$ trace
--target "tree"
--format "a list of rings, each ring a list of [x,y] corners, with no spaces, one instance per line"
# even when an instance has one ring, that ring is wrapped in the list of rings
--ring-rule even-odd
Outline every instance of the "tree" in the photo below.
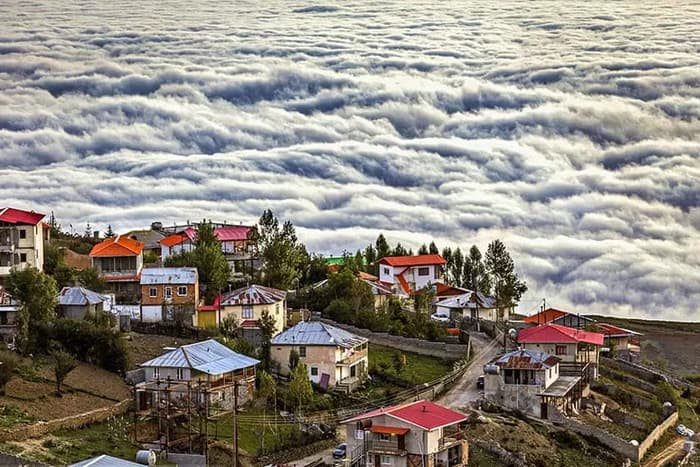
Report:
[[[221,334],[228,338],[236,338],[239,325],[238,327],[238,322],[237,318],[235,314],[229,314],[223,319],[220,325]]]
[[[303,245],[298,242],[294,226],[290,221],[285,221],[281,228],[277,219],[271,210],[266,210],[260,217],[257,230],[259,234],[258,243],[264,263],[263,270],[263,281],[265,285],[285,290],[290,289],[296,281],[302,277],[301,268],[308,253]]]
[[[258,321],[258,325],[261,331],[262,336],[261,351],[262,366],[264,370],[269,371],[271,364],[271,338],[276,332],[276,322],[266,309],[262,313],[260,318]]]
[[[86,227],[83,235],[86,240],[90,240],[92,237],[92,227],[90,223],[88,222],[86,225]]]
[[[431,242],[429,245],[428,250],[429,254],[439,254],[439,252],[438,248],[434,242],[435,241],[431,241]]]
[[[388,256],[391,256],[391,249],[383,234],[380,233],[377,238],[375,244],[376,251],[376,255],[377,259],[381,259]]]
[[[464,272],[463,277],[464,287],[484,294],[489,295],[491,291],[491,286],[490,279],[482,259],[482,254],[476,245],[474,245],[470,248],[469,253],[464,262]]]
[[[378,265],[374,263],[378,260],[377,253],[373,245],[370,242],[364,250],[364,255],[366,263],[365,271],[378,277]]]
[[[194,251],[189,255],[184,255],[178,260],[191,261],[198,271],[200,283],[204,285],[205,291],[205,299],[206,303],[211,304],[218,293],[226,287],[231,273],[229,265],[223,252],[219,241],[215,233],[213,225],[205,220],[198,225]]]
[[[488,272],[490,274],[496,300],[496,304],[499,309],[508,308],[516,306],[522,295],[526,292],[528,288],[525,282],[520,280],[515,271],[514,263],[504,244],[501,240],[493,240],[488,247],[485,258],[485,265]]]
[[[418,255],[425,255],[429,254],[429,252],[428,247],[424,244],[422,244],[418,251]]]
[[[464,258],[459,247],[452,252],[450,260],[447,266],[449,270],[450,282],[457,287],[461,287],[463,284],[463,276],[462,278],[464,263]]]
[[[115,236],[115,235],[110,224],[109,223],[107,229],[105,233],[105,238],[111,238]]]
[[[259,382],[258,395],[260,397],[265,401],[265,406],[266,408],[271,398],[276,398],[277,384],[275,380],[272,375],[268,372],[264,370],[261,370],[257,373]],[[275,405],[276,407],[276,400]]]
[[[54,362],[54,369],[56,381],[56,393],[60,398],[62,395],[62,385],[66,377],[77,365],[75,358],[69,353],[61,350],[53,352]]]
[[[295,406],[295,411],[300,412],[304,405],[311,401],[313,394],[313,389],[310,382],[307,367],[304,362],[300,362],[292,371],[291,378],[288,388],[290,396]]]
[[[85,269],[78,274],[78,282],[84,287],[95,292],[102,293],[106,288],[106,284],[99,276],[97,269],[91,267]]]
[[[408,250],[399,242],[394,249],[392,253],[393,256],[408,256],[409,254]]]
[[[34,268],[28,268],[20,270],[13,269],[7,279],[6,287],[9,292],[19,303],[20,307],[17,317],[17,347],[23,353],[27,351],[30,336],[35,325],[53,320],[55,316],[55,309],[57,305],[57,297],[58,291],[55,279]]]
[[[299,353],[294,349],[293,348],[290,352],[288,360],[288,364],[290,371],[292,371],[296,368],[299,363],[300,359]]]
[[[5,388],[7,384],[11,379],[17,366],[19,365],[19,360],[16,355],[10,352],[3,352],[0,356],[0,395],[5,396]]]

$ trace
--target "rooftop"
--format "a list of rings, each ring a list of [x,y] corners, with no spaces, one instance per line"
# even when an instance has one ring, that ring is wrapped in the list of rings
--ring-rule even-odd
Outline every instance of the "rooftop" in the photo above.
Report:
[[[428,255],[404,256],[392,256],[384,257],[377,261],[377,263],[398,267],[407,266],[442,265],[447,263],[445,259],[441,256],[436,254],[430,254]]]
[[[198,272],[196,268],[188,267],[182,267],[176,268],[146,268],[142,270],[141,275],[140,284],[145,285],[174,284],[196,284],[198,281]]]
[[[137,256],[142,253],[144,246],[143,242],[137,241],[124,236],[117,235],[117,236],[107,239],[93,247],[89,255],[91,257],[110,257],[133,256]]]
[[[252,305],[269,304],[276,303],[286,298],[286,292],[281,290],[254,284],[223,294],[220,305],[225,306]]]
[[[559,376],[557,380],[555,381],[541,393],[537,395],[543,396],[558,397],[563,397],[567,395],[575,386],[581,379],[581,377],[571,376]]]
[[[626,337],[639,336],[643,334],[627,329],[618,327],[610,324],[604,323],[597,323],[596,326],[599,332],[603,334],[606,337]]]
[[[479,308],[492,308],[496,306],[495,298],[487,296],[479,292],[468,291],[467,293],[446,298],[436,303],[436,306],[448,308],[470,308],[474,309]]]
[[[467,419],[465,415],[442,406],[433,402],[426,400],[421,400],[415,402],[389,407],[377,409],[357,416],[343,422],[348,423],[375,417],[382,415],[386,415],[419,427],[426,430],[431,430],[461,422]]]
[[[0,208],[0,222],[12,224],[29,225],[37,225],[46,215],[33,212],[8,207],[6,208]]]
[[[519,331],[517,339],[519,343],[585,343],[599,346],[603,346],[604,335],[599,333],[581,330],[555,324],[547,324],[524,329]]]
[[[331,346],[339,346],[345,348],[351,348],[367,342],[366,338],[358,336],[344,330],[319,321],[307,321],[299,323],[274,337],[271,342],[274,345],[308,345]]]
[[[143,464],[138,463],[107,455],[101,455],[69,465],[69,467],[133,467],[131,466],[143,467]]]
[[[105,301],[105,297],[99,293],[80,287],[64,287],[59,293],[58,302],[59,300],[59,305],[70,306],[92,305],[101,303]]]
[[[559,358],[548,354],[544,352],[529,350],[516,350],[502,355],[491,362],[503,369],[519,369],[546,370],[552,368],[560,362]]]
[[[550,307],[543,311],[539,312],[524,319],[524,322],[530,324],[546,324],[566,315],[569,314],[568,312]]]
[[[213,339],[182,346],[141,364],[142,367],[188,368],[212,375],[218,375],[254,366],[261,362],[257,360],[237,353]]]

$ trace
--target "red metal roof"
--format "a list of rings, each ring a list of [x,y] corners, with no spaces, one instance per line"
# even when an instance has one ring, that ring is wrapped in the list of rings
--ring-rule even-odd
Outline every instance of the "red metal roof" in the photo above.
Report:
[[[0,222],[4,222],[12,224],[35,225],[39,223],[46,215],[13,208],[0,208]]]
[[[409,285],[401,273],[397,277],[402,288],[406,294],[410,295],[411,293]]]
[[[435,254],[430,254],[428,255],[406,256],[398,256],[384,257],[377,262],[380,264],[387,264],[391,266],[412,266],[435,265],[443,265],[447,263],[447,261],[439,255]]]
[[[362,420],[385,414],[427,430],[432,430],[437,428],[454,424],[464,421],[467,417],[463,414],[452,410],[427,400],[418,401],[391,407],[377,409],[355,417],[345,422],[346,423]]]
[[[131,239],[125,236],[117,236],[112,238],[109,238],[98,244],[93,247],[89,255],[91,257],[109,257],[132,256],[137,256],[143,252],[144,243],[136,240]]]
[[[230,226],[225,227],[220,227],[215,229],[215,234],[219,241],[234,241],[247,240],[249,232],[252,227],[246,226]]]
[[[371,427],[371,432],[376,433],[389,434],[400,435],[404,435],[410,431],[410,429],[406,428],[375,425]]]
[[[640,333],[623,328],[618,327],[610,324],[604,323],[597,323],[596,326],[600,332],[609,337],[631,337],[637,335],[641,335]]]
[[[530,324],[546,324],[551,322],[570,313],[564,311],[553,308],[549,308],[536,314],[528,317],[524,319],[524,322]]]
[[[545,324],[545,325],[528,328],[521,330],[518,334],[518,343],[586,343],[601,346],[603,345],[604,335],[599,333],[580,330],[560,325],[552,324]]]
[[[259,326],[259,324],[257,320],[245,320],[241,322],[241,327],[254,328],[260,327]]]

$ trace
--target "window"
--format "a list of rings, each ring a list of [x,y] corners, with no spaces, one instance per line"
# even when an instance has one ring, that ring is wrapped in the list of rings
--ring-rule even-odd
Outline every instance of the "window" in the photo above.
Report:
[[[391,456],[387,456],[383,455],[381,457],[381,464],[386,465],[391,465],[392,463]]]
[[[160,373],[159,368],[155,367],[157,368],[153,368],[153,378],[157,380],[158,379],[160,378]]]
[[[556,345],[555,354],[558,355],[567,355],[567,346],[565,345]]]
[[[254,317],[253,307],[249,305],[245,305],[242,309],[242,318],[245,319],[253,319]]]
[[[428,276],[430,271],[430,268],[428,267],[422,267],[418,268],[418,275],[421,276]]]
[[[358,440],[363,440],[364,438],[364,431],[361,429],[356,429],[355,432],[355,439]]]
[[[300,346],[299,348],[299,352],[298,352],[300,357],[306,357],[306,348],[304,346]]]
[[[26,253],[20,253],[20,262],[22,263],[26,263],[27,259],[27,257]]]
[[[20,230],[19,231],[19,238],[22,239],[26,239],[26,230],[22,229]]]
[[[187,287],[185,286],[179,286],[178,289],[178,296],[186,296],[187,294]]]
[[[390,441],[391,437],[390,438],[390,434],[384,433],[380,433],[379,435],[379,439],[382,441]]]
[[[152,287],[150,288],[149,289],[149,297],[153,298],[157,297],[157,288],[153,287]]]
[[[311,370],[311,376],[318,376],[318,368],[316,367],[311,367],[310,372]]]
[[[276,305],[276,314],[279,315],[280,311],[280,307],[279,303],[277,304]]]
[[[390,275],[390,269],[388,267],[384,267],[383,270],[384,275]]]
[[[179,380],[184,380],[184,369],[182,368],[177,368],[176,373],[176,379]]]
[[[225,391],[221,391],[219,394],[219,401],[225,401]]]
[[[165,290],[165,298],[168,299],[172,298],[172,288],[170,287],[166,287]]]

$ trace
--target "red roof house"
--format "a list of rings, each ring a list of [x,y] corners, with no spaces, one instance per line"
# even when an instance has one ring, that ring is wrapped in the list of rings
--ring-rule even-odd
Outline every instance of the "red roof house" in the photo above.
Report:
[[[553,324],[545,324],[545,325],[528,328],[521,330],[518,334],[517,342],[522,344],[545,343],[584,343],[599,346],[603,346],[604,335],[599,333],[581,330],[564,326]]]
[[[118,236],[109,238],[98,244],[93,247],[89,254],[90,257],[110,257],[133,256],[137,256],[141,254],[144,246],[143,242],[131,239],[125,236]]]
[[[26,211],[14,208],[0,208],[0,222],[2,223],[24,225],[37,225],[46,216],[43,214],[36,213],[34,212]]]
[[[524,322],[528,324],[546,324],[551,322],[568,314],[567,312],[553,308],[549,308],[545,310],[530,316],[524,319]]]
[[[422,266],[429,265],[444,265],[448,263],[442,256],[435,254],[430,254],[426,255],[406,256],[398,256],[384,257],[377,261],[378,264],[385,264],[396,267]]]
[[[401,256],[384,257],[377,261],[379,268],[379,282],[386,286],[393,288],[395,294],[408,297],[417,291],[424,288],[429,285],[433,285],[443,282],[442,268],[448,262],[439,255],[431,254],[433,255]]]

